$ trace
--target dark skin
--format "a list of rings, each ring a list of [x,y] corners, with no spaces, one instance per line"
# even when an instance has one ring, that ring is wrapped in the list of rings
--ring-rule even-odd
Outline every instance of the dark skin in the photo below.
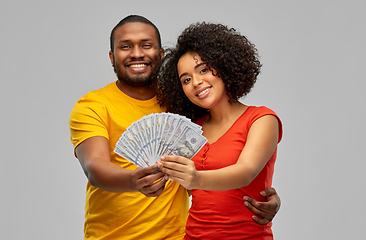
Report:
[[[246,196],[244,198],[244,205],[249,209],[256,215],[251,216],[255,222],[259,224],[264,225],[272,221],[272,220],[278,211],[280,207],[281,203],[280,199],[275,189],[273,188],[269,188],[262,191],[260,194],[266,198],[266,202],[260,202],[250,197]]]
[[[141,100],[151,99],[156,93],[155,89],[148,84],[143,84],[142,82],[150,83],[150,78],[153,70],[164,55],[163,49],[158,48],[158,38],[154,28],[150,25],[138,22],[133,23],[127,23],[117,28],[114,34],[114,50],[109,52],[110,62],[118,73],[119,79],[116,83],[118,88],[127,95],[133,98]],[[155,165],[145,168],[138,168],[134,170],[125,169],[112,162],[110,151],[110,145],[107,138],[100,136],[95,136],[84,141],[76,147],[75,151],[76,155],[80,162],[85,174],[92,185],[107,191],[120,193],[123,192],[134,192],[138,191],[148,197],[157,197],[163,192],[166,181],[163,177],[163,173],[157,171],[160,169]],[[139,84],[135,85],[130,83],[134,81]],[[127,81],[129,77],[130,82]]]
[[[87,139],[78,145],[74,151],[90,183],[94,186],[110,192],[134,192],[138,191],[148,197],[158,197],[163,191],[165,186],[166,180],[163,173],[159,171],[159,166],[155,164],[149,167],[132,170],[125,169],[112,162],[110,151],[109,142],[107,138],[100,136],[96,136]],[[115,36],[115,46],[114,53],[110,52],[110,58],[112,65],[120,64],[120,70],[124,67],[123,62],[132,62],[136,59],[143,59],[149,61],[153,59],[154,54],[163,57],[163,51],[155,48],[155,53],[153,49],[145,49],[146,39],[152,39],[152,41],[157,41],[154,29],[143,29],[140,31],[150,35],[148,36],[136,34],[130,34],[139,27],[147,28],[152,27],[139,24],[135,25],[130,29],[131,24],[126,24],[117,30]],[[252,218],[259,224],[266,224],[272,220],[279,208],[280,204],[280,199],[275,190],[273,188],[264,190],[267,194],[267,202],[257,202],[256,200],[249,198],[245,201],[246,205],[257,217]],[[148,86],[142,87],[138,87],[127,85],[118,79],[117,86],[121,91],[130,96],[140,100],[149,99],[155,95],[155,90]],[[119,48],[118,43],[126,37],[128,35],[128,41],[132,47],[126,52],[125,48]],[[135,74],[127,68],[127,74]]]
[[[156,165],[144,168],[138,168],[135,170],[127,170],[111,162],[109,147],[109,141],[105,137],[97,136],[96,137],[92,137],[82,142],[76,149],[76,155],[90,183],[94,186],[110,192],[131,192],[138,191],[148,197],[155,197],[160,195],[164,189],[166,181],[163,177],[163,173],[159,172],[155,174],[150,174],[159,170],[158,166]],[[153,183],[158,180],[159,182]]]

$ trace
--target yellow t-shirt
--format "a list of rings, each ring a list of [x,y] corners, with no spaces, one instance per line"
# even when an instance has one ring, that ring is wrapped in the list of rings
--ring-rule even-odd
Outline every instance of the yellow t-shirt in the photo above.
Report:
[[[101,239],[105,240],[114,239],[146,239],[150,240],[157,239],[183,239],[188,212],[188,195],[186,190],[176,182],[168,181],[162,194],[157,197],[147,197],[138,192],[116,193],[108,192],[93,186],[88,181],[86,192],[85,221],[84,229],[85,239]],[[131,98],[120,91],[114,82],[101,89],[90,92],[80,99],[75,105],[71,113],[70,120],[71,141],[75,148],[83,141],[94,136],[105,136],[109,141],[112,162],[126,169],[134,170],[136,166],[113,152],[116,143],[123,132],[135,121],[146,115],[163,111],[157,103],[156,97],[150,100],[142,101]]]

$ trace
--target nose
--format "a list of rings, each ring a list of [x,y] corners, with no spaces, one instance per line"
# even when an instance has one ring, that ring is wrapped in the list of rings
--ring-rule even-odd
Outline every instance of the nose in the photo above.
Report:
[[[130,57],[133,58],[137,59],[142,58],[145,56],[143,49],[137,46],[135,47],[133,47],[131,51]]]
[[[193,86],[196,87],[202,84],[203,80],[201,77],[193,76],[192,81]]]

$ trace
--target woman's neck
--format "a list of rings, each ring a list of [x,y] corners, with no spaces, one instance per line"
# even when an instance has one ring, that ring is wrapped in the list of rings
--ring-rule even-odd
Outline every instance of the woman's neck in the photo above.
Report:
[[[215,142],[229,130],[240,116],[245,112],[248,107],[240,102],[236,102],[229,105],[221,109],[217,108],[213,109],[210,109],[210,113],[205,119],[202,125],[203,134],[207,139],[210,144]]]
[[[230,122],[233,122],[243,114],[247,108],[247,106],[239,102],[229,103],[228,101],[224,106],[216,107],[218,108],[208,109],[210,110],[210,114],[205,120],[205,122],[211,124],[215,125],[219,125]]]

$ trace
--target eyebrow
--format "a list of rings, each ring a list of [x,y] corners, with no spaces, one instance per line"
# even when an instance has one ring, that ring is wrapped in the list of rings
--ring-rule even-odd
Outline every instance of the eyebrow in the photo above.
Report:
[[[203,65],[208,65],[204,62],[202,62],[198,64],[193,68],[196,69]],[[184,73],[183,73],[179,76],[179,80],[180,79],[186,75],[188,75],[188,73],[186,72]]]
[[[117,43],[119,44],[131,42],[132,41],[128,39],[126,40],[121,40]],[[153,41],[153,39],[152,38],[148,38],[146,39],[141,39],[140,41],[144,42]]]

